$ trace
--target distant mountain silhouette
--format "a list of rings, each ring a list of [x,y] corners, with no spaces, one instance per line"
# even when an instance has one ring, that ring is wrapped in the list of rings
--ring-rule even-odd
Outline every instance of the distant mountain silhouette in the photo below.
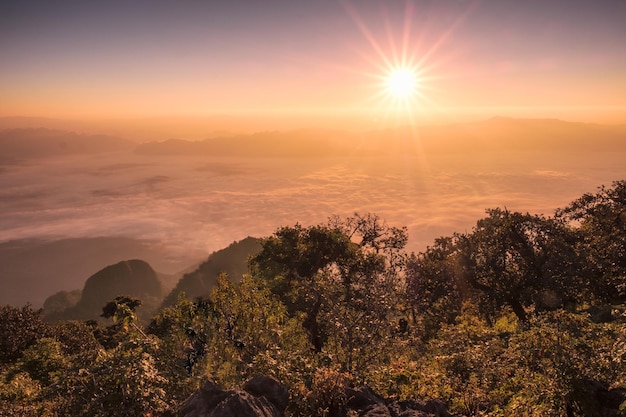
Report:
[[[95,237],[93,238],[72,238],[56,240],[30,239],[9,241],[0,243],[0,304],[23,305],[28,302],[38,309],[48,296],[62,290],[68,291],[82,288],[87,277],[106,266],[118,262],[122,259],[144,259],[160,271],[171,275],[198,263],[203,257],[199,253],[173,257],[170,249],[158,242],[121,237]],[[166,281],[164,287],[170,290],[174,285],[172,276],[162,276]]]
[[[555,119],[519,119],[504,117],[495,117],[486,121],[443,125],[413,126],[360,133],[318,129],[298,130],[283,132],[268,132],[225,138],[214,138],[196,142],[176,139],[159,142],[150,142],[139,145],[134,151],[139,155],[197,155],[263,157],[328,157],[355,156],[365,157],[385,155],[414,155],[424,153],[450,153],[518,151],[555,151],[578,152],[626,151],[626,125],[610,126],[568,122]]]
[[[76,305],[65,310],[50,314],[46,317],[48,320],[63,319],[86,320],[99,318],[104,305],[118,296],[123,295],[134,297],[143,301],[142,309],[137,312],[146,318],[150,317],[162,299],[162,287],[155,271],[149,264],[141,260],[127,260],[105,267],[88,278],[82,291],[81,297]],[[49,298],[46,303],[51,303]]]
[[[568,122],[555,119],[519,119],[504,117],[495,117],[488,120],[477,122],[440,125],[408,127],[370,132],[363,143],[372,152],[389,155],[459,153],[512,152],[601,152],[626,151],[626,128],[622,126],[610,126]]]
[[[0,161],[6,161],[55,156],[85,154],[94,154],[106,152],[131,150],[137,144],[128,140],[112,136],[85,134],[81,134],[73,132],[40,128],[27,128],[25,129],[10,129],[0,131]]]
[[[211,254],[195,271],[187,273],[182,277],[176,286],[163,301],[163,307],[175,304],[180,293],[184,292],[187,297],[191,299],[203,296],[208,296],[215,285],[220,274],[225,272],[233,282],[239,282],[241,278],[248,270],[247,265],[247,261],[249,257],[259,252],[261,248],[260,239],[248,237],[240,241],[235,242],[225,248]]]
[[[212,138],[200,141],[191,141],[176,139],[171,139],[159,142],[150,142],[141,144],[135,149],[135,153],[143,155],[200,155],[223,156],[268,157],[320,157],[333,155],[347,136],[351,137],[352,133],[318,129],[303,129],[283,132],[261,132],[249,135],[241,135],[230,137],[222,137]]]

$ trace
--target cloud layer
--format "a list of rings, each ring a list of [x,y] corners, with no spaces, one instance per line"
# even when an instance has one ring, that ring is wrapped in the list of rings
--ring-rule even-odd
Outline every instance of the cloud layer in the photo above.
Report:
[[[626,178],[622,154],[597,154],[593,157],[580,153],[554,154],[512,153],[482,154],[453,154],[416,157],[376,158],[275,159],[141,156],[124,153],[51,159],[8,166],[0,174],[0,240],[48,236],[64,237],[123,236],[159,240],[171,247],[172,255],[201,250],[210,253],[248,235],[267,236],[282,225],[323,223],[331,215],[348,216],[356,212],[378,214],[391,225],[409,227],[409,250],[422,250],[438,236],[470,230],[487,208],[500,207],[549,215],[585,192],[594,191],[599,185]]]

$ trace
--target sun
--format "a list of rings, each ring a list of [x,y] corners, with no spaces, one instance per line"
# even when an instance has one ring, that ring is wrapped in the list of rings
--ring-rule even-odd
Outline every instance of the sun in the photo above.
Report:
[[[465,11],[452,21],[450,26],[441,26],[441,33],[430,33],[426,30],[430,18],[428,8],[421,7],[420,2],[399,1],[397,2],[385,2],[377,16],[383,18],[379,21],[373,22],[371,16],[362,14],[357,2],[342,2],[345,9],[363,36],[364,50],[356,49],[363,61],[355,66],[355,73],[363,77],[364,85],[369,92],[359,107],[371,111],[372,119],[379,123],[408,124],[413,126],[420,121],[447,111],[437,99],[447,97],[442,92],[443,80],[459,76],[449,72],[452,67],[447,62],[455,57],[455,51],[448,50],[450,37],[464,20],[470,9]],[[366,78],[371,81],[365,86]]]
[[[396,68],[391,70],[387,76],[385,85],[387,93],[393,98],[398,99],[407,99],[418,93],[418,77],[416,71],[410,68]]]

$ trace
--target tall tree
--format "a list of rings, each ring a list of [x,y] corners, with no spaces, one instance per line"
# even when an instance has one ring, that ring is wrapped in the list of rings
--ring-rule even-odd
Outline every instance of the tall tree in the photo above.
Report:
[[[614,182],[612,188],[601,186],[595,194],[589,193],[585,194],[565,208],[557,211],[557,217],[566,221],[573,227],[577,234],[577,250],[584,259],[584,270],[592,297],[601,302],[626,302],[626,180]]]
[[[403,249],[407,240],[406,229],[391,228],[374,215],[356,215],[345,220],[333,218],[325,225],[284,227],[262,242],[262,251],[250,260],[252,274],[266,283],[272,292],[280,297],[292,316],[303,315],[303,325],[308,333],[310,342],[316,353],[328,348],[346,370],[350,370],[367,359],[373,351],[373,346],[388,335],[392,310],[397,307],[396,291],[404,259]]]
[[[569,230],[563,223],[551,218],[499,209],[488,210],[489,216],[479,221],[471,234],[457,235],[457,243],[459,250],[462,279],[474,288],[480,290],[483,296],[483,312],[492,317],[498,309],[505,305],[510,306],[520,321],[525,322],[529,319],[525,308],[533,306],[537,309],[558,307],[565,301],[576,296],[579,289],[577,283],[573,282],[578,265]]]
[[[406,280],[408,302],[412,312],[413,322],[422,321],[424,336],[428,337],[433,335],[439,328],[441,323],[453,324],[455,319],[461,313],[463,283],[460,279],[458,263],[458,250],[454,237],[442,237],[435,240],[435,244],[427,248],[425,252],[411,255],[407,263]]]

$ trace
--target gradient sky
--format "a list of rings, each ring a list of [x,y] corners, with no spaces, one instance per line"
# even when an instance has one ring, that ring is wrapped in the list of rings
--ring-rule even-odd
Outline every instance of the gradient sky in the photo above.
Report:
[[[626,0],[454,0],[376,1],[370,0],[160,1],[45,1],[11,0],[0,2],[0,116],[35,116],[81,118],[150,116],[248,112],[347,112],[360,110],[389,111],[390,103],[382,94],[381,81],[387,69],[404,61],[420,67],[422,96],[411,110],[423,112],[451,112],[461,109],[525,109],[573,109],[626,116]]]

